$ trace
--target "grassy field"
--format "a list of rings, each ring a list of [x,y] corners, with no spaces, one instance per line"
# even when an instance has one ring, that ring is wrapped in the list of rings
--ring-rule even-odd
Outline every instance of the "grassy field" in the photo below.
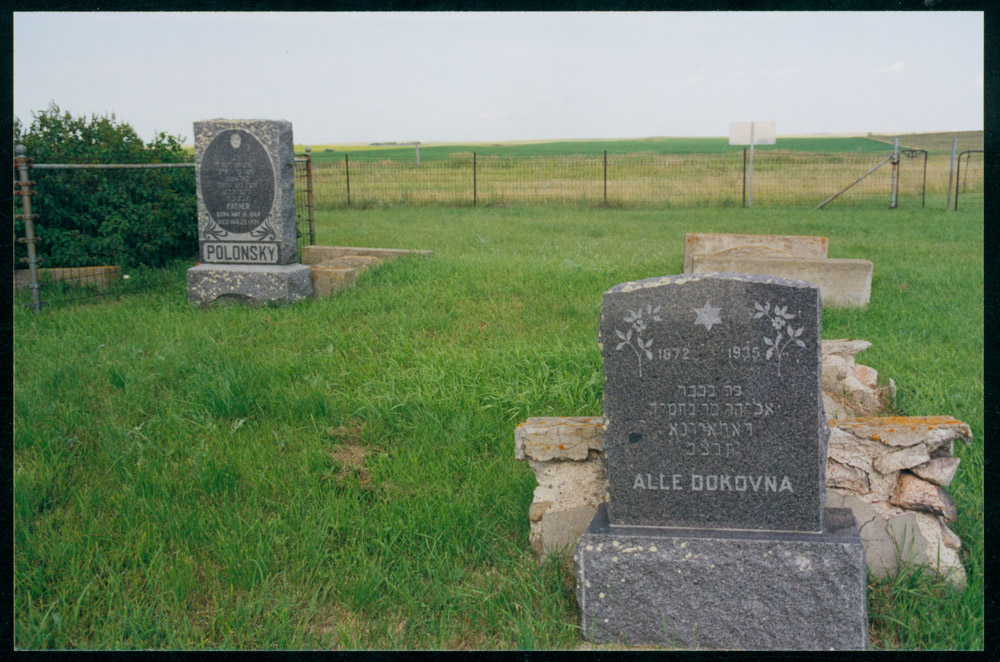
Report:
[[[868,585],[872,646],[897,649],[982,649],[984,644],[983,393],[983,211],[720,209],[674,211],[512,206],[481,209],[406,207],[318,214],[318,244],[432,249],[434,256],[396,261],[364,273],[352,291],[283,308],[194,308],[185,301],[184,263],[164,272],[133,271],[120,295],[86,305],[46,307],[39,315],[14,309],[14,644],[18,648],[113,649],[530,649],[569,649],[581,645],[571,572],[556,562],[537,567],[528,543],[528,510],[535,481],[528,465],[513,460],[513,427],[530,416],[600,415],[602,370],[595,336],[602,292],[616,283],[681,271],[684,232],[707,231],[824,235],[834,258],[869,258],[876,262],[869,309],[824,311],[822,338],[863,338],[874,343],[858,360],[898,383],[898,415],[950,414],[971,424],[975,443],[955,448],[962,462],[952,486],[969,585],[963,594],[920,572]]]
[[[890,145],[894,144],[894,140],[898,137],[901,148],[923,149],[933,153],[950,155],[954,139],[958,139],[958,151],[984,149],[984,131],[968,131],[966,132],[947,132],[911,134],[877,135],[869,136],[874,140]]]
[[[694,207],[701,206],[740,207],[748,197],[749,174],[744,181],[743,152],[684,154],[641,153],[597,155],[510,157],[480,155],[469,152],[454,152],[445,160],[424,161],[364,160],[317,162],[312,167],[314,201],[319,208],[335,209],[349,206],[361,207],[422,204],[471,206],[490,205],[569,203],[614,206]],[[829,153],[774,151],[757,155],[753,167],[753,201],[756,205],[814,207],[877,166],[884,164],[836,200],[836,205],[889,206],[892,166],[884,162],[892,150],[877,152],[833,152]],[[936,155],[928,159],[925,176],[923,158],[901,157],[897,204],[919,208],[928,199],[941,198],[938,206],[943,209],[948,187],[950,162],[949,155]],[[984,174],[981,159],[962,170],[963,194],[970,203],[982,207]]]
[[[457,143],[420,145],[420,162],[449,159],[454,154],[475,152],[479,155],[501,157],[531,157],[579,155],[597,156],[606,151],[610,154],[650,153],[655,154],[713,154],[742,153],[743,148],[729,145],[727,137],[654,137],[639,139],[607,140],[572,140],[492,143]],[[762,151],[821,152],[885,152],[885,143],[861,137],[778,137],[775,145],[759,145],[754,148]],[[416,160],[415,148],[411,145],[340,146],[336,145],[311,146],[313,158],[316,162],[343,161],[345,153],[353,160]],[[304,146],[298,146],[295,154],[304,154]]]

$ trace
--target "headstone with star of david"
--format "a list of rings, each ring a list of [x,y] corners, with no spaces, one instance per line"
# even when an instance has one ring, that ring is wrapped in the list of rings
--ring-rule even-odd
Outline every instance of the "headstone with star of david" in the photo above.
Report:
[[[607,422],[603,437],[607,466],[609,524],[618,525],[810,532],[821,532],[825,495],[825,459],[829,426],[823,414],[820,385],[821,354],[819,290],[814,284],[762,276],[716,274],[671,276],[617,285],[604,294],[599,333],[605,375],[603,407]]]
[[[824,508],[826,442],[830,431],[821,403],[820,295],[816,284],[770,277],[720,273],[661,277],[619,285],[604,293],[599,332],[605,379],[603,407],[606,422],[603,432],[609,501],[601,505],[574,548],[576,591],[583,635],[591,642],[709,649],[786,650],[865,649],[868,641],[865,556],[858,525],[850,509]]]

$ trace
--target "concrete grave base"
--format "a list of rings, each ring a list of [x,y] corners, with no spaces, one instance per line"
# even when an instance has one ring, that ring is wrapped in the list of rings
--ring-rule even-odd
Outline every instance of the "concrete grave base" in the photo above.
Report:
[[[870,260],[854,259],[807,258],[777,256],[742,255],[720,256],[693,256],[690,274],[741,273],[764,275],[808,281],[820,286],[823,307],[866,307],[870,301],[873,264]]]
[[[824,514],[824,532],[816,534],[651,527],[609,526],[606,504],[602,504],[574,551],[577,577],[577,598],[581,611],[584,636],[594,644],[653,645],[684,648],[776,650],[866,650],[868,639],[866,600],[865,557],[857,523],[850,510],[827,508]]]
[[[313,281],[310,267],[302,264],[278,265],[202,264],[187,270],[187,289],[189,302],[203,306],[216,302],[238,302],[254,304],[279,303],[291,303],[313,296]]]
[[[325,298],[339,291],[352,288],[361,272],[369,268],[377,266],[383,262],[409,256],[429,256],[433,252],[425,250],[393,249],[313,245],[301,247],[302,263],[311,267],[315,298]]]

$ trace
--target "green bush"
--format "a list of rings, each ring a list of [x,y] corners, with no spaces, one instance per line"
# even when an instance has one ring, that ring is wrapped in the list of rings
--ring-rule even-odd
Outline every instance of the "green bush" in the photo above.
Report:
[[[106,265],[131,266],[161,266],[173,258],[194,255],[197,251],[197,235],[194,168],[168,168],[162,169],[31,170],[30,179],[35,181],[32,212],[38,215],[34,226],[43,267],[72,267]],[[179,163],[191,160],[181,147],[180,138],[161,133],[146,145],[129,124],[117,122],[114,116],[73,117],[54,104],[35,114],[27,129],[15,118],[15,144],[25,145],[29,157],[37,164]],[[15,236],[23,237],[23,222],[15,222]],[[16,258],[25,256],[23,245],[17,245]]]

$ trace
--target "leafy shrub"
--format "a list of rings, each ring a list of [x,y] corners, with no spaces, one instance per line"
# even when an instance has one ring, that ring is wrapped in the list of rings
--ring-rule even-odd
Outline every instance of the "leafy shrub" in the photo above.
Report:
[[[197,253],[197,235],[194,168],[168,168],[162,169],[30,170],[30,179],[35,181],[32,212],[38,215],[34,228],[43,267],[71,267],[105,265],[134,266],[161,266],[172,259]],[[180,144],[181,138],[161,133],[146,145],[129,124],[116,122],[115,116],[72,117],[53,103],[46,110],[33,114],[33,122],[26,128],[15,118],[15,144],[25,145],[28,157],[38,164],[178,163],[191,160]],[[15,222],[15,236],[23,237],[23,221]],[[26,255],[23,245],[17,245],[15,258]]]

